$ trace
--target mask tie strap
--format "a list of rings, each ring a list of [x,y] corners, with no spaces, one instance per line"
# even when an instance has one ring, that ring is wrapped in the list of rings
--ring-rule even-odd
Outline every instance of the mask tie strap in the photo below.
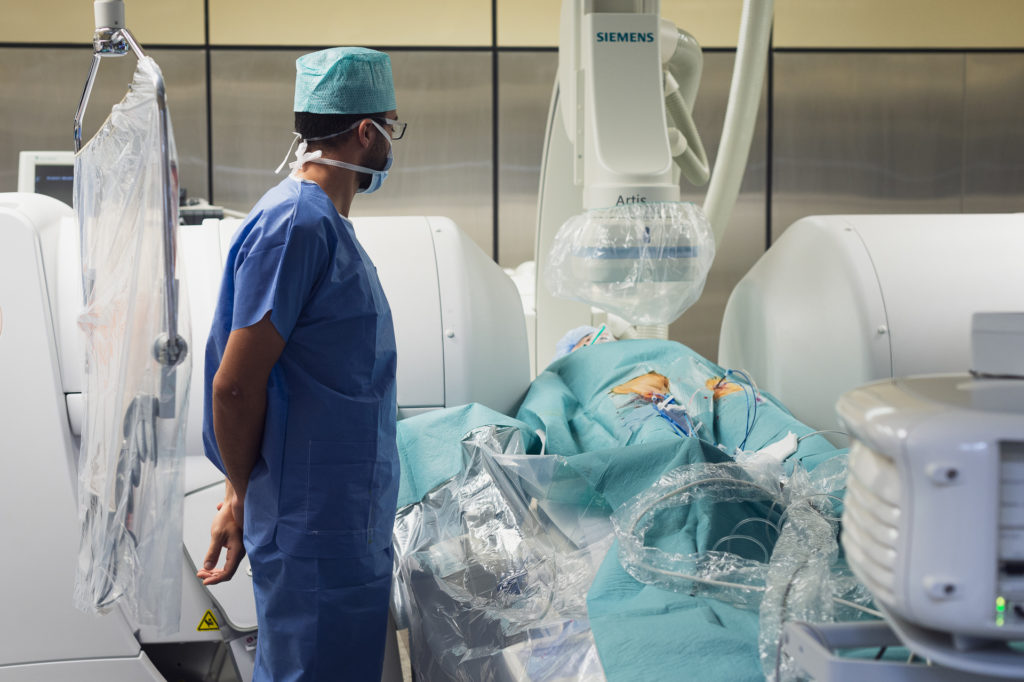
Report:
[[[301,169],[307,162],[318,159],[322,156],[322,150],[307,153],[306,150],[308,145],[306,141],[302,141],[299,145],[295,152],[296,160],[290,163],[289,167],[293,172]]]
[[[293,132],[293,138],[284,158],[274,172],[276,174],[280,173],[283,168],[288,161],[297,142],[301,139],[301,135],[297,132]]]

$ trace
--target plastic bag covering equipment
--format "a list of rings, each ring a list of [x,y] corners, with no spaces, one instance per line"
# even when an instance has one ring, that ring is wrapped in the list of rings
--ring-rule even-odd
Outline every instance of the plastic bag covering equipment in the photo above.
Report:
[[[789,679],[794,672],[791,661],[781,659],[780,642],[785,621],[827,622],[862,618],[870,610],[871,596],[839,557],[838,536],[842,494],[845,484],[848,457],[839,455],[809,472],[798,466],[789,477],[775,463],[708,463],[688,465],[667,472],[656,484],[619,508],[611,517],[619,544],[619,557],[624,569],[638,581],[672,590],[710,597],[760,613],[759,657],[767,680]],[[764,504],[768,511],[739,521],[728,535],[718,538],[715,544],[688,555],[663,550],[647,536],[659,524],[659,512],[679,513],[681,507],[706,503],[736,505]]]
[[[164,223],[163,195],[167,190],[163,173],[156,82],[160,80],[159,66],[149,57],[140,57],[129,92],[114,108],[98,132],[75,157],[75,204],[81,232],[85,308],[78,321],[86,337],[85,417],[78,466],[78,509],[82,530],[73,602],[82,610],[105,613],[118,602],[138,625],[156,626],[162,633],[178,630],[180,611],[184,433],[191,358],[169,367],[157,362],[158,339],[165,334]],[[176,152],[168,121],[167,134],[173,196],[177,196]],[[189,320],[183,287],[179,287],[178,319]],[[188,329],[179,332],[187,344]]]
[[[479,680],[508,681],[605,680],[587,617],[586,595],[611,540],[610,528],[586,545],[559,530],[536,504],[531,507],[529,490],[548,477],[560,458],[524,455],[521,433],[516,428],[488,426],[471,431],[462,442],[465,465],[461,473],[428,493],[421,502],[399,510],[395,526],[395,602],[401,623],[409,625],[412,666],[421,679],[475,682]]]
[[[591,304],[640,325],[665,325],[671,323],[699,299],[715,254],[715,244],[710,224],[700,208],[689,202],[666,202],[662,203],[640,203],[586,211],[571,218],[560,228],[552,244],[551,256],[543,273],[551,295]]]

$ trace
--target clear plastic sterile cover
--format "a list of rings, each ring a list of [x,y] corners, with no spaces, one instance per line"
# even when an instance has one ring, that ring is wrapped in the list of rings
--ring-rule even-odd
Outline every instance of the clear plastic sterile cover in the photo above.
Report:
[[[788,621],[827,622],[860,618],[872,611],[870,595],[839,558],[839,520],[847,468],[847,456],[837,456],[808,472],[799,466],[788,476],[777,463],[706,463],[687,465],[667,472],[656,484],[619,508],[612,516],[622,566],[637,580],[672,590],[698,594],[760,612],[759,655],[767,680],[788,679],[793,672],[791,661],[780,659],[782,627]],[[718,532],[697,528],[701,541],[694,551],[683,553],[662,548],[649,537],[658,525],[665,525],[665,511],[673,528],[691,525],[684,508],[716,504],[714,517],[731,519]]]
[[[715,254],[715,243],[710,224],[700,207],[688,202],[659,202],[630,204],[586,211],[567,220],[556,234],[544,273],[546,284],[552,295],[591,304],[639,325],[663,325],[671,323],[699,299]]]
[[[87,301],[78,322],[86,338],[85,414],[78,466],[78,510],[82,531],[73,602],[82,610],[104,613],[119,604],[137,625],[155,626],[161,632],[176,631],[179,625],[182,554],[183,457],[191,356],[169,369],[157,363],[153,349],[166,328],[162,197],[165,192],[156,87],[159,66],[150,58],[140,59],[128,93],[77,156],[75,168],[75,206],[82,236],[82,273]],[[179,283],[179,334],[188,342],[186,288]],[[168,130],[172,193],[177,198],[176,157],[172,133]]]
[[[524,454],[520,432],[513,428],[489,426],[471,431],[462,442],[465,464],[461,473],[427,494],[421,502],[399,510],[394,535],[396,558],[395,606],[400,624],[409,626],[411,664],[421,679],[474,682],[478,680],[605,680],[587,616],[586,594],[611,541],[610,527],[585,539],[578,533],[580,517],[565,525],[568,535],[554,525],[543,512],[545,501],[534,496],[552,484],[551,474],[562,458]]]

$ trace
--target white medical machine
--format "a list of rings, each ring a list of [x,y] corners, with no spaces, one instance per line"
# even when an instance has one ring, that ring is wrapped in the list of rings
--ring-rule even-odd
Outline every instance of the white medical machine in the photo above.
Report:
[[[902,640],[916,653],[953,668],[1017,678],[1024,676],[1024,653],[1002,645],[1006,642],[1024,640],[1024,313],[1004,315],[975,314],[973,374],[909,377],[870,384],[842,396],[836,409],[851,436],[850,472],[842,541],[852,569],[869,588]],[[1005,353],[984,353],[985,335],[991,344],[1005,348]],[[992,361],[1001,355],[1011,362]]]
[[[783,640],[785,653],[816,680],[881,679],[973,680],[1024,677],[1024,651],[1008,643],[1024,641],[1024,313],[976,313],[973,317],[970,373],[925,375],[874,382],[844,394],[837,405],[840,421],[852,437],[841,541],[851,569],[869,589],[892,631],[879,623],[821,625],[788,623]],[[904,662],[843,659],[832,654],[833,649],[905,644],[914,654],[941,666],[910,666]]]
[[[842,393],[874,380],[925,373],[960,372],[970,366],[970,326],[973,312],[1024,309],[1024,270],[1019,266],[1024,249],[1024,214],[989,215],[901,215],[819,216],[805,218],[791,225],[738,283],[729,298],[722,323],[718,361],[722,366],[745,369],[757,380],[759,387],[775,395],[799,420],[817,429],[837,429],[834,404]]]
[[[607,319],[605,313],[586,304],[551,296],[542,279],[558,229],[569,219],[587,210],[680,201],[680,175],[697,186],[710,181],[704,209],[719,242],[737,196],[750,146],[764,76],[773,5],[772,0],[745,0],[736,62],[720,150],[714,173],[710,173],[701,140],[691,116],[702,72],[702,49],[693,37],[659,16],[659,0],[562,0],[558,73],[549,108],[542,163],[538,210],[533,311],[527,302],[533,375],[550,363],[557,342],[567,330],[585,323],[600,327]],[[667,325],[630,330],[630,335],[667,338]]]

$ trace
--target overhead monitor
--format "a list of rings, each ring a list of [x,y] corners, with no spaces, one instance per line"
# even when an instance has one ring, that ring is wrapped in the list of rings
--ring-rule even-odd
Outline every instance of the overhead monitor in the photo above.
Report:
[[[58,199],[69,206],[73,205],[74,153],[70,151],[21,151],[19,157],[18,191],[43,194]]]

